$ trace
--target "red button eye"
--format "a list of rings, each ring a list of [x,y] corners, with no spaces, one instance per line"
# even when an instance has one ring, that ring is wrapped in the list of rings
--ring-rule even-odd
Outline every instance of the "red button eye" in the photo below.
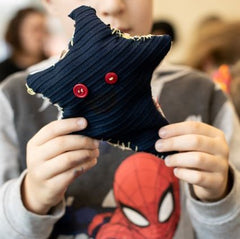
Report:
[[[115,84],[118,80],[118,75],[117,74],[113,72],[110,72],[105,75],[105,80],[107,84]]]
[[[76,84],[73,88],[73,92],[76,97],[81,98],[85,98],[88,94],[88,88],[83,84]]]

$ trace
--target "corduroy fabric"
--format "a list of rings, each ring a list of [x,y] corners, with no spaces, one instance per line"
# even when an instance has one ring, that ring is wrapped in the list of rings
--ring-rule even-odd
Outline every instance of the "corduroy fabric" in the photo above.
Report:
[[[88,128],[77,133],[108,141],[114,144],[123,145],[137,151],[142,151],[149,152],[164,158],[165,154],[158,153],[154,146],[157,139],[159,138],[158,133],[159,128],[167,124],[167,120],[160,114],[155,105],[152,98],[150,83],[153,71],[168,52],[171,44],[171,39],[168,35],[125,38],[118,32],[113,32],[109,25],[105,25],[96,15],[96,11],[92,7],[82,6],[73,11],[70,16],[75,22],[75,33],[73,39],[73,43],[69,45],[69,50],[65,57],[53,66],[43,71],[30,75],[27,79],[27,84],[34,92],[43,94],[46,97],[54,104],[59,105],[63,110],[63,118],[78,117],[85,117],[88,122]],[[77,84],[83,84],[88,88],[89,92],[86,98],[77,98],[73,92],[73,87]],[[107,84],[105,81],[105,75],[110,72],[117,73],[118,81],[114,84]]]

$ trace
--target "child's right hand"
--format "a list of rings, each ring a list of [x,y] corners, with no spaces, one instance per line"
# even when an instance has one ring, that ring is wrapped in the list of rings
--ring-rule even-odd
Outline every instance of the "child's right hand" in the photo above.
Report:
[[[27,149],[27,173],[22,186],[22,196],[23,202],[26,208],[34,213],[41,214],[47,214],[50,209],[62,200],[67,189],[70,184],[75,178],[94,166],[97,162],[97,158],[99,155],[99,149],[98,151],[99,141],[80,135],[71,135],[70,133],[84,129],[87,125],[86,119],[80,118],[74,118],[72,119],[66,119],[52,122],[44,127],[28,142]]]

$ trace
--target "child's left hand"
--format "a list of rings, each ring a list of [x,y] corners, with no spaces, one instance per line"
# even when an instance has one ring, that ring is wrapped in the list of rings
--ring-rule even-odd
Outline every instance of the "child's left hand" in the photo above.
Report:
[[[180,179],[185,181],[193,185],[194,192],[197,197],[198,198],[203,201],[216,201],[222,199],[227,194],[228,184],[228,174],[229,166],[228,159],[229,149],[223,132],[216,128],[206,124],[198,122],[183,122],[181,123],[171,124],[160,129],[159,134],[161,139],[156,142],[156,150],[160,152],[169,151],[177,151],[180,152],[169,156],[165,159],[166,166],[175,167],[174,171],[175,175]]]

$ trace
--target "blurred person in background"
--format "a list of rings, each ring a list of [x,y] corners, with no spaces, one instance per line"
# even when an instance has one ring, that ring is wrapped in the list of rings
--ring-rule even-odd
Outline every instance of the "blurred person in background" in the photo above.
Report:
[[[197,29],[196,35],[189,52],[186,62],[186,64],[196,69],[204,72],[208,74],[212,79],[229,97],[233,103],[237,112],[238,116],[240,117],[240,44],[240,21],[227,22],[217,18],[211,18],[202,22]]]
[[[195,29],[194,36],[197,37],[202,35],[203,34],[205,33],[203,32],[208,30],[206,29],[211,29],[215,27],[216,26],[223,24],[225,21],[226,20],[221,17],[223,16],[216,15],[212,14],[214,15],[208,15],[202,18],[197,25],[197,27]],[[195,35],[197,34],[198,36]]]
[[[235,63],[236,64],[230,65],[223,64],[214,72],[213,77],[214,82],[216,82],[219,87],[229,96],[232,101],[234,105],[239,118],[240,120],[240,60]]]
[[[166,34],[170,36],[171,36],[173,42],[175,42],[177,40],[175,27],[173,25],[171,22],[164,20],[157,20],[159,21],[155,21],[152,28],[152,34],[155,35],[159,35]]]
[[[240,59],[240,21],[232,22],[224,22],[221,20],[216,20],[210,24],[207,24],[200,28],[193,41],[186,59],[186,64],[196,69],[203,71],[207,73],[212,77],[215,71],[223,64],[231,65],[235,63]]]
[[[176,49],[177,38],[176,29],[173,23],[168,20],[156,20],[153,24],[151,32],[151,34],[156,35],[161,35],[166,34],[170,36],[172,40],[172,46],[169,52],[165,58],[164,57],[164,62],[167,63],[174,63],[175,61],[175,55],[174,53]]]
[[[19,10],[15,15],[10,21],[6,29],[5,35],[5,39],[6,43],[10,46],[11,51],[11,55],[4,61],[0,65],[0,82],[4,80],[8,76],[11,74],[25,69],[32,65],[37,63],[47,58],[44,49],[44,45],[48,35],[47,25],[46,20],[46,16],[41,10],[30,7],[23,9]]]

